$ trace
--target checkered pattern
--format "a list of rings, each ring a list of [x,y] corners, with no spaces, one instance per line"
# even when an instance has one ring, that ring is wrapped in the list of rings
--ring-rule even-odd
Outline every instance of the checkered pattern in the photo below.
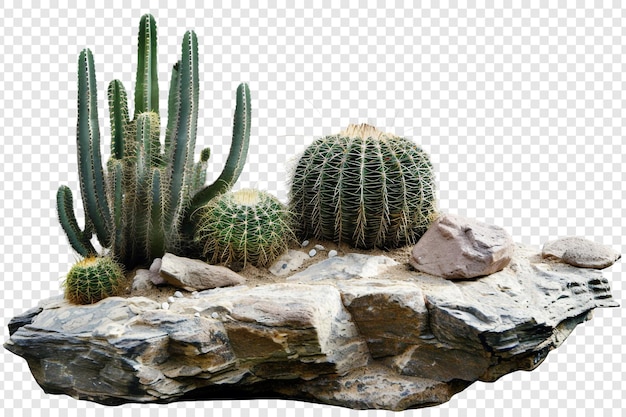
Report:
[[[503,226],[520,242],[539,246],[547,240],[566,235],[584,235],[624,252],[624,141],[626,9],[621,1],[495,2],[423,2],[420,8],[405,7],[402,2],[333,2],[325,0],[315,9],[242,6],[238,7],[174,6],[175,2],[155,1],[128,8],[130,1],[109,1],[107,8],[80,9],[75,0],[66,0],[57,8],[41,8],[33,1],[3,0],[0,13],[0,121],[3,150],[0,157],[3,340],[8,338],[6,324],[10,317],[33,306],[40,299],[59,294],[59,282],[75,258],[57,222],[54,206],[56,188],[65,183],[78,193],[75,135],[76,111],[76,59],[81,48],[90,47],[95,54],[103,148],[108,152],[109,134],[105,91],[108,81],[119,77],[130,91],[133,85],[138,21],[143,12],[154,13],[159,29],[159,71],[161,91],[167,91],[170,68],[177,58],[184,29],[195,29],[200,41],[201,95],[198,148],[209,145],[213,148],[212,172],[219,172],[228,152],[236,85],[247,80],[252,90],[253,128],[248,163],[237,187],[256,186],[286,199],[289,161],[316,137],[340,131],[350,123],[367,122],[382,129],[413,138],[430,153],[437,171],[441,209]],[[419,416],[588,416],[622,416],[626,357],[622,348],[626,344],[624,312],[622,308],[598,311],[593,321],[579,326],[563,346],[533,373],[513,373],[491,384],[477,383],[444,405],[419,411]],[[4,416],[75,415],[190,416],[208,412],[213,416],[356,416],[351,410],[287,401],[231,401],[153,406],[130,405],[113,409],[41,392],[22,360],[3,350],[1,398]],[[623,299],[621,261],[606,272],[617,300]],[[166,93],[160,107],[166,109]]]

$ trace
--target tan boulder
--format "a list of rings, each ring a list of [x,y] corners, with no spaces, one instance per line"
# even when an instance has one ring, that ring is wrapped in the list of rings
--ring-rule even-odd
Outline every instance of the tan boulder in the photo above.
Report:
[[[514,242],[507,232],[502,228],[459,216],[445,215],[436,220],[413,248],[410,263],[416,270],[448,279],[469,279],[492,274],[501,270],[509,264],[514,251]]]

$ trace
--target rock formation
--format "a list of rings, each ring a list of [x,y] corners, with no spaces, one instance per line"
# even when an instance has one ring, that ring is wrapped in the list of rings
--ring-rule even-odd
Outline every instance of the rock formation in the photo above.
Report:
[[[566,338],[577,324],[589,319],[593,308],[615,306],[608,283],[597,269],[582,269],[541,256],[536,250],[517,245],[508,266],[497,273],[475,280],[451,281],[409,269],[408,262],[399,264],[388,258],[355,254],[327,259],[290,278],[287,282],[250,287],[243,285],[214,289],[174,298],[166,311],[157,300],[137,296],[109,298],[90,306],[72,306],[61,298],[49,299],[8,323],[11,336],[4,347],[26,359],[34,376],[47,393],[61,393],[105,404],[132,402],[168,402],[192,399],[242,398],[289,398],[361,409],[401,410],[443,403],[475,381],[494,381],[510,371],[535,369]]]

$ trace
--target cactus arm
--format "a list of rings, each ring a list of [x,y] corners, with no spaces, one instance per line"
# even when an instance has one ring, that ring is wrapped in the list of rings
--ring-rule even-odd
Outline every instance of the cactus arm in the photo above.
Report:
[[[167,161],[171,155],[172,144],[175,140],[175,136],[178,127],[180,100],[179,69],[180,65],[180,61],[173,66],[168,97],[168,121],[165,136],[165,145],[164,154]]]
[[[135,107],[134,112],[135,116],[142,113],[149,112],[159,113],[159,98],[158,83],[157,60],[157,38],[156,25],[153,15],[147,14],[141,17],[139,32],[138,45],[138,62],[136,78],[135,95]]]
[[[177,128],[175,134],[175,138],[171,143],[170,188],[171,199],[167,213],[168,217],[166,223],[176,229],[179,225],[177,220],[186,207],[188,194],[188,183],[193,161],[191,154],[195,146],[195,141],[198,111],[199,88],[198,77],[198,64],[197,39],[194,32],[188,30],[185,34],[183,41],[182,57],[177,78],[179,89],[179,98],[177,116]]]
[[[85,257],[96,254],[96,251],[89,239],[91,234],[87,231],[81,231],[77,223],[73,208],[72,191],[66,186],[62,186],[58,189],[57,196],[57,210],[60,223],[68,238],[73,249],[82,256]]]
[[[208,160],[210,157],[210,148],[206,148],[202,150],[200,160],[194,166],[192,175],[191,186],[192,193],[194,193],[203,187],[206,180],[206,172],[208,164]]]
[[[141,264],[146,261],[145,256],[146,243],[142,240],[145,235],[146,226],[148,222],[146,215],[147,188],[150,174],[146,154],[140,141],[137,145],[136,156],[128,181],[125,198],[129,201],[124,203],[125,209],[124,217],[128,223],[125,226],[125,240],[124,244],[126,255],[134,264]]]
[[[143,147],[148,165],[152,167],[156,167],[160,165],[161,158],[160,151],[160,141],[159,137],[160,133],[159,124],[159,118],[158,114],[151,112],[147,113],[138,114],[136,121],[136,143]]]
[[[146,252],[148,259],[152,259],[163,256],[166,247],[165,234],[163,219],[163,206],[162,206],[164,195],[162,194],[161,171],[157,168],[152,168],[150,183],[151,189],[147,196],[147,211],[148,221],[145,241],[147,245]]]
[[[124,196],[123,192],[124,170],[124,165],[122,161],[112,158],[108,162],[108,173],[107,182],[109,194],[111,200],[110,204],[112,209],[112,215],[114,235],[114,239],[112,245],[113,252],[116,253],[122,251],[123,245],[123,230],[124,226],[123,221],[123,208]]]
[[[129,114],[127,102],[127,95],[123,84],[118,80],[114,80],[109,84],[108,91],[108,98],[110,113],[111,133],[112,137],[111,148],[111,155],[116,159],[121,160],[124,156],[124,136],[129,120]]]
[[[110,213],[106,197],[104,175],[101,158],[100,147],[100,139],[97,108],[97,92],[93,57],[90,50],[86,49],[80,52],[78,78],[78,119],[77,134],[79,175],[84,206],[90,221],[102,246],[106,247],[110,246]]]
[[[192,200],[189,215],[192,215],[196,210],[216,196],[224,192],[231,187],[237,180],[243,169],[249,146],[249,142],[251,122],[251,108],[249,86],[245,83],[241,83],[237,90],[237,102],[234,116],[233,131],[233,136],[229,154],[224,169],[221,174],[215,182],[196,193]]]

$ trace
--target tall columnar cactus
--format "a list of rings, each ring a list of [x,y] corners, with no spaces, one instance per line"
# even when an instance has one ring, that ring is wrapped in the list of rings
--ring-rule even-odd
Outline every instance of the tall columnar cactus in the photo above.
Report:
[[[428,155],[410,140],[381,132],[370,125],[351,125],[339,134],[318,139],[308,147],[300,158],[294,171],[290,193],[290,210],[297,215],[302,234],[363,248],[390,248],[414,243],[420,238],[436,215],[436,201],[435,176]]]
[[[74,214],[71,190],[65,186],[60,186],[57,196],[59,220],[73,248],[83,256],[95,255],[96,251],[90,240],[95,232],[100,245],[111,250],[111,255],[122,263],[127,269],[146,264],[166,251],[179,252],[184,240],[192,241],[193,234],[193,213],[217,195],[226,191],[235,183],[243,168],[249,143],[251,109],[249,87],[244,83],[238,87],[232,141],[225,168],[213,184],[205,186],[207,161],[210,154],[209,149],[203,150],[199,161],[194,162],[194,156],[199,104],[198,39],[193,31],[186,32],[183,39],[181,60],[173,67],[168,98],[168,120],[163,145],[161,139],[156,53],[157,55],[156,25],[152,15],[143,15],[139,28],[138,61],[134,100],[134,112],[131,119],[128,108],[126,91],[120,80],[111,81],[108,88],[108,98],[112,138],[110,159],[105,173],[102,164],[97,106],[97,96],[94,63],[91,51],[85,49],[80,53],[78,69],[78,116],[77,137],[79,173],[82,199],[86,214],[85,228],[81,230]]]
[[[292,217],[283,204],[275,197],[265,192],[252,189],[245,189],[235,192],[225,193],[214,199],[201,209],[195,239],[202,245],[204,255],[212,263],[223,262],[227,263],[234,262],[242,263],[244,267],[248,262],[258,266],[266,266],[270,264],[280,255],[287,251],[289,245],[295,238],[292,228]]]

